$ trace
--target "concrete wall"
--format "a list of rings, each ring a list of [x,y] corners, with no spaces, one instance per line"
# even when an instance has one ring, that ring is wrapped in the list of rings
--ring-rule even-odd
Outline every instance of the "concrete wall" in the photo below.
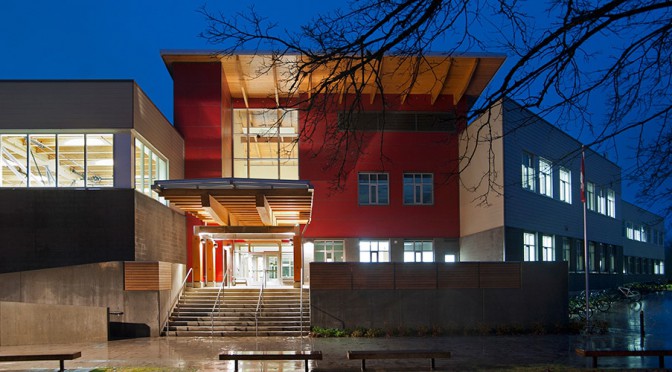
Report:
[[[505,242],[505,229],[501,227],[491,229],[466,236],[460,237],[460,250],[459,261],[463,262],[474,261],[504,261],[505,253],[504,254]]]
[[[186,263],[186,229],[183,215],[131,189],[82,190],[52,189],[0,189],[0,236],[4,236],[0,241],[0,273],[40,269],[98,262],[143,260]]]
[[[11,302],[0,302],[0,346],[47,344],[57,344],[77,342],[105,342],[108,337],[107,309],[102,307],[93,307],[58,305]]]
[[[165,318],[185,274],[185,264],[172,264],[172,290],[158,291],[124,291],[123,262],[100,263],[14,273],[0,274],[0,301],[99,307],[109,308],[112,313],[122,313],[119,315],[111,314],[110,321],[145,328],[147,336],[159,336],[162,323]]]
[[[135,193],[135,261],[160,261],[186,264],[186,227],[185,216],[149,197],[143,194]]]
[[[21,271],[98,262],[134,260],[134,190],[105,189],[100,190],[44,189],[0,189],[0,246],[0,273]]]
[[[519,288],[495,288],[484,286],[469,288],[427,288],[401,289],[397,288],[379,289],[369,288],[311,289],[311,325],[320,327],[347,328],[361,327],[390,329],[400,327],[416,328],[423,327],[440,327],[446,330],[464,330],[508,326],[527,329],[540,327],[550,330],[567,325],[567,268],[564,262],[521,263],[520,284]],[[313,279],[318,268],[313,266]],[[381,285],[379,280],[374,285]]]

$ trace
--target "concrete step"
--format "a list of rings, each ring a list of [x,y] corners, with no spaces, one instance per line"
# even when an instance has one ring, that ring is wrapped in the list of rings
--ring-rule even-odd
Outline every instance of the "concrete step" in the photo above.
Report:
[[[187,331],[183,330],[177,331],[171,331],[163,332],[164,336],[173,337],[253,337],[257,336],[266,337],[293,337],[304,336],[308,334],[308,330],[306,328],[303,332],[299,331],[259,331],[258,334],[254,330],[250,331]]]

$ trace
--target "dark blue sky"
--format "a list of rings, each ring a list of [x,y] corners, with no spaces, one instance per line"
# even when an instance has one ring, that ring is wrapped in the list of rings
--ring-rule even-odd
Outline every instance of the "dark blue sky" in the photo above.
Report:
[[[197,10],[206,2],[199,0],[11,0],[0,0],[0,79],[134,79],[172,123],[173,118],[172,97],[172,81],[160,57],[161,50],[216,50],[218,46],[209,44],[197,35],[207,27],[204,18]],[[307,23],[319,12],[335,9],[346,0],[317,1],[313,0],[286,0],[282,1],[258,0],[221,0],[208,2],[209,9],[239,12],[252,5],[263,14],[272,17],[283,28],[292,28]],[[626,200],[634,202],[636,187],[623,181],[623,195]],[[624,158],[611,153],[610,158],[624,166]],[[587,133],[576,132],[575,136],[583,137]]]

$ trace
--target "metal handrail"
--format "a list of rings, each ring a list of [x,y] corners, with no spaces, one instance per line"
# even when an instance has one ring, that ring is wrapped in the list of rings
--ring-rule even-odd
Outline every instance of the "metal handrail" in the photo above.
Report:
[[[300,278],[301,276],[300,285],[300,335],[302,336],[304,332],[303,311],[303,306],[304,308],[303,301],[303,289],[304,281],[303,272],[303,268],[301,268],[300,271]]]
[[[170,315],[177,303],[183,290],[188,278],[191,273],[192,277],[192,287],[193,285],[193,270],[194,269],[190,268],[185,276],[185,277],[173,301],[172,300],[172,304],[168,309],[167,315],[162,325],[161,330],[165,330],[165,328],[170,318]],[[178,317],[179,315],[179,308],[178,310]]]
[[[227,279],[228,273],[227,271],[224,275],[223,279],[222,284],[219,289],[218,292],[215,302],[211,310],[211,336],[214,336],[214,318],[215,308],[218,306],[221,293],[222,293],[222,289],[225,287],[225,283],[227,283]],[[219,313],[221,313],[221,306],[220,304]]]
[[[254,316],[255,316],[255,336],[258,337],[258,318],[260,310],[262,298],[263,296],[263,291],[265,287],[266,281],[266,274],[267,273],[263,272],[263,279],[261,283],[260,291],[259,293],[257,305]]]

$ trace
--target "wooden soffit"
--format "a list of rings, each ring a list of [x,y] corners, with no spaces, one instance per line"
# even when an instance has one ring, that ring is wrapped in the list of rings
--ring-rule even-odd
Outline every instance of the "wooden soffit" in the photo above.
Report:
[[[313,189],[309,182],[301,181],[255,180],[235,179],[211,179],[209,180],[184,180],[158,181],[154,184],[153,188],[160,196],[169,201],[171,206],[192,214],[205,223],[221,226],[294,226],[307,223],[311,217]]]
[[[292,55],[280,57],[260,54],[241,54],[230,56],[221,56],[205,52],[162,52],[163,59],[171,74],[173,64],[183,62],[220,62],[230,91],[233,97],[242,99],[246,102],[252,98],[269,98],[277,101],[281,97],[294,96],[298,94],[311,94],[323,83],[327,77],[336,75],[345,69],[354,66],[363,71],[356,73],[356,83],[364,94],[368,94],[372,103],[377,94],[382,93],[402,96],[402,103],[408,95],[429,95],[433,104],[439,96],[446,95],[452,96],[455,104],[464,97],[475,98],[479,96],[504,62],[504,55],[462,55],[458,56],[434,54],[421,57],[399,56],[389,56],[365,62],[355,57],[348,57],[338,62],[318,66],[298,80],[295,72],[303,57],[298,55]],[[334,82],[337,86],[329,91],[341,94],[353,93],[352,85]]]

